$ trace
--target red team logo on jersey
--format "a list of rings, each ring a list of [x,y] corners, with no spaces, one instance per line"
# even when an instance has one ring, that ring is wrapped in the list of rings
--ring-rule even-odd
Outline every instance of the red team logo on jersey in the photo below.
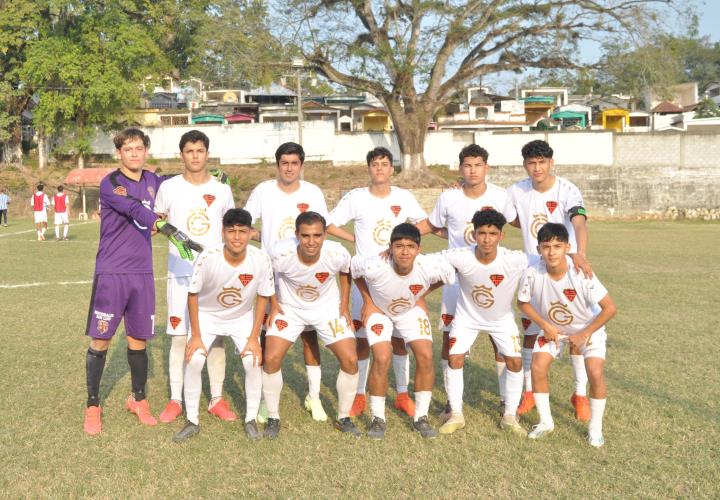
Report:
[[[173,329],[176,329],[177,327],[181,322],[181,318],[176,316],[170,316],[169,319],[169,321]]]
[[[454,319],[454,315],[448,314],[442,314],[441,317],[444,326],[449,326],[453,320]]]
[[[573,302],[577,294],[576,290],[574,289],[563,289],[563,294],[567,297],[570,302]]]
[[[113,193],[119,196],[127,196],[127,191],[125,187],[123,186],[118,186],[113,189]]]
[[[285,321],[281,319],[276,319],[274,323],[275,323],[276,328],[280,331],[281,331],[288,326],[288,323]]]
[[[320,272],[315,274],[316,279],[321,283],[321,284],[325,282],[329,276],[329,273],[327,272]]]
[[[555,201],[548,201],[547,200],[546,205],[550,213],[552,214],[557,207],[558,205],[559,204]]]
[[[251,274],[240,274],[238,278],[243,285],[243,286],[247,286],[248,283],[253,279],[253,275]]]
[[[494,210],[494,207],[492,206],[484,206],[479,210],[482,211]]]
[[[353,319],[352,321],[354,329],[357,330],[359,330],[363,325],[361,321],[359,320]]]
[[[401,210],[401,206],[395,205],[394,205],[390,207],[390,208],[393,214],[397,217]]]
[[[384,328],[382,324],[376,324],[371,326],[370,330],[378,336],[382,334]]]
[[[203,194],[203,198],[209,207],[215,200],[217,198],[213,195],[209,194],[205,194],[204,196]]]
[[[423,285],[417,284],[411,284],[413,285],[409,285],[409,290],[414,294],[412,295],[416,295],[423,289]]]
[[[450,337],[448,340],[448,344],[450,349],[454,346],[457,340],[458,339],[454,337]]]
[[[538,344],[541,348],[546,344],[549,342],[545,337],[541,336],[540,335],[537,339]]]
[[[491,276],[490,274],[490,279],[496,287],[497,286],[504,280],[504,275],[500,274],[492,274]]]
[[[309,204],[305,203],[298,203],[297,206],[298,210],[302,213],[306,212],[308,210],[309,206]]]
[[[530,326],[532,323],[530,319],[526,318],[521,318],[521,322],[524,329],[525,330],[527,330]]]

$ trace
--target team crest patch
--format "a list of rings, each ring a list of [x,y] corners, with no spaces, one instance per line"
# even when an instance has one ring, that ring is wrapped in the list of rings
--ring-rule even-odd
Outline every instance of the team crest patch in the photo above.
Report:
[[[382,334],[384,328],[382,324],[376,324],[371,326],[370,330],[378,336]]]
[[[288,323],[284,320],[280,319],[276,319],[275,321],[275,325],[279,331],[281,331],[288,326]]]
[[[414,294],[412,295],[416,295],[423,289],[423,285],[417,284],[412,284],[407,288]]]
[[[504,280],[504,275],[500,274],[492,274],[491,276],[490,274],[490,279],[496,287],[497,286]]]
[[[97,331],[101,334],[105,334],[108,332],[109,328],[109,322],[105,320],[99,320],[97,324]]]
[[[454,318],[454,315],[446,314],[442,314],[441,317],[444,326],[449,326],[452,322]]]
[[[208,206],[209,207],[215,201],[216,197],[214,195],[208,194],[203,195],[203,197],[204,200]]]
[[[253,279],[253,275],[251,274],[240,274],[238,278],[243,285],[243,286],[247,286],[248,283]]]
[[[173,329],[176,329],[177,327],[181,322],[181,318],[176,316],[170,316],[169,319],[169,321]]]
[[[448,340],[448,344],[450,349],[454,346],[457,340],[458,339],[454,337],[450,337]]]
[[[558,205],[559,204],[555,201],[548,201],[547,200],[546,205],[550,213],[552,214],[557,207]]]
[[[327,272],[320,272],[315,274],[316,279],[321,283],[321,284],[325,282],[329,276],[329,273]]]
[[[113,189],[113,193],[119,196],[123,196],[126,197],[127,195],[127,189],[123,186],[118,186]]]
[[[532,322],[527,318],[522,318],[521,321],[522,325],[524,330],[527,330],[530,326]]]
[[[563,294],[567,297],[570,302],[573,302],[577,294],[576,290],[574,289],[563,289]]]
[[[153,187],[152,186],[148,186],[147,189],[147,191],[150,197],[153,198],[155,197],[155,192]]]
[[[397,217],[401,210],[401,206],[395,205],[394,205],[390,207],[390,208],[394,215]]]
[[[544,338],[546,337],[540,336],[537,339],[538,344],[541,348],[546,344],[549,342],[549,341]]]
[[[357,330],[359,330],[363,325],[361,321],[359,320],[353,319],[352,321],[354,329]]]
[[[494,210],[494,207],[492,206],[484,206],[479,210],[482,211]]]
[[[298,203],[297,206],[298,210],[302,213],[306,212],[308,210],[309,206],[309,204],[305,203]]]

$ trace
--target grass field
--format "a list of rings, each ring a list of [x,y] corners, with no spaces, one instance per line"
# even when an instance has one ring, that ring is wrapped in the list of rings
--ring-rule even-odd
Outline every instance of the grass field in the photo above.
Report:
[[[0,339],[2,343],[2,403],[0,407],[0,497],[360,497],[720,497],[720,380],[717,331],[720,225],[705,223],[634,222],[592,222],[591,227],[591,262],[617,302],[619,313],[609,326],[607,374],[609,394],[605,423],[606,446],[596,451],[584,442],[585,427],[574,420],[568,399],[572,391],[572,373],[566,357],[551,372],[551,400],[556,421],[556,433],[536,443],[500,432],[496,380],[489,344],[482,338],[466,367],[466,429],[428,442],[411,432],[410,420],[388,409],[388,437],[381,442],[343,437],[328,424],[316,423],[300,408],[306,385],[301,352],[297,345],[283,367],[286,384],[281,402],[282,434],[277,441],[252,443],[245,439],[241,423],[225,424],[201,414],[202,434],[182,446],[170,442],[181,423],[144,428],[122,407],[130,385],[123,335],[118,335],[109,353],[101,393],[104,409],[104,433],[95,439],[82,434],[82,416],[85,398],[84,360],[88,340],[83,336],[97,243],[98,223],[71,225],[70,242],[37,242],[29,218],[0,229]],[[157,279],[157,339],[150,344],[149,400],[158,414],[167,399],[167,339],[164,333],[164,279]],[[242,370],[228,343],[227,393],[235,408],[244,409]],[[325,349],[322,396],[329,414],[334,414],[336,363]],[[165,243],[155,240],[156,276],[164,277]],[[444,402],[437,374],[431,421]],[[506,246],[520,248],[519,232],[510,228]],[[425,250],[441,249],[441,240],[429,238]],[[436,292],[430,303],[436,319],[440,293]],[[527,427],[537,422],[536,412],[522,420]],[[362,417],[358,426],[366,430],[369,419]]]

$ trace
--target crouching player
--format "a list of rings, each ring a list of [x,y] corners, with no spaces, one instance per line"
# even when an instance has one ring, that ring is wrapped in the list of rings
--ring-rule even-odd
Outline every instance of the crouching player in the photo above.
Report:
[[[259,439],[261,435],[257,428],[256,422],[262,391],[262,376],[261,371],[262,355],[259,338],[267,302],[274,294],[274,279],[269,256],[261,250],[248,245],[252,234],[251,215],[243,209],[229,209],[222,218],[224,244],[203,251],[196,261],[188,290],[188,310],[190,322],[191,336],[187,343],[185,358],[184,397],[187,415],[186,425],[172,438],[176,442],[183,442],[199,433],[199,402],[201,391],[201,372],[206,360],[208,350],[218,336],[230,336],[241,354],[245,375],[246,410],[245,421],[245,432],[250,439]]]
[[[394,329],[414,353],[416,364],[414,385],[415,395],[415,408],[413,428],[425,438],[434,438],[438,433],[429,423],[427,415],[432,394],[434,375],[431,326],[422,299],[428,293],[444,284],[455,282],[455,270],[443,259],[420,255],[420,232],[413,224],[401,223],[393,229],[390,239],[390,261],[385,260],[382,256],[354,257],[352,261],[352,275],[363,299],[363,322],[367,330],[368,342],[373,354],[369,377],[370,405],[372,420],[368,435],[372,439],[384,439],[386,427],[385,414],[385,402],[388,383],[387,374],[392,358],[391,337]]]
[[[296,238],[281,240],[274,244],[271,252],[273,268],[276,274],[278,297],[271,307],[265,341],[265,359],[263,369],[263,393],[268,409],[268,419],[264,434],[268,438],[276,438],[280,430],[279,405],[283,382],[281,368],[282,361],[290,348],[307,326],[317,331],[323,342],[337,358],[340,366],[336,384],[338,395],[338,416],[334,427],[345,433],[359,437],[359,432],[349,416],[358,382],[358,368],[355,339],[349,309],[349,301],[351,284],[350,271],[350,254],[341,244],[325,240],[327,235],[325,217],[315,212],[307,211],[300,214],[295,220]],[[336,281],[337,275],[340,282],[340,292]]]
[[[498,245],[504,237],[503,227],[507,219],[493,208],[475,212],[472,221],[475,246],[452,249],[441,253],[457,271],[460,293],[449,337],[449,367],[447,373],[448,396],[451,409],[451,416],[440,428],[440,433],[449,434],[465,426],[462,405],[464,384],[463,371],[465,356],[480,332],[486,331],[490,336],[507,366],[505,376],[500,379],[504,385],[500,392],[505,395],[504,413],[500,425],[504,429],[525,436],[525,431],[517,421],[516,410],[521,398],[523,380],[521,350],[518,329],[513,316],[512,305],[520,278],[528,265],[528,257],[522,251],[510,251]]]
[[[606,387],[603,372],[606,350],[606,334],[604,326],[616,313],[616,306],[605,288],[595,277],[588,279],[577,273],[569,254],[570,249],[568,231],[561,223],[547,223],[538,231],[538,250],[542,258],[541,262],[528,268],[523,277],[518,295],[518,306],[524,315],[540,326],[542,330],[535,343],[532,361],[533,394],[541,421],[527,434],[530,439],[538,439],[553,431],[554,425],[550,409],[548,375],[551,364],[561,353],[566,344],[576,347],[583,356],[590,384],[590,419],[587,440],[594,447],[603,447],[602,422],[606,399]],[[538,306],[539,310],[534,309],[531,301]]]

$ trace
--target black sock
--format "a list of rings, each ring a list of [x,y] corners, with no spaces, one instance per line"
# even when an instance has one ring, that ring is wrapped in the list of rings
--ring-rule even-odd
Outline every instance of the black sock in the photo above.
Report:
[[[148,357],[145,349],[135,350],[128,348],[127,355],[130,368],[132,391],[136,401],[141,401],[146,399],[145,388],[147,380],[148,370]]]
[[[100,383],[105,363],[107,351],[99,351],[95,350],[90,347],[87,352],[86,357],[86,373],[88,398],[86,403],[87,407],[94,406],[99,406],[100,402],[99,397]]]

